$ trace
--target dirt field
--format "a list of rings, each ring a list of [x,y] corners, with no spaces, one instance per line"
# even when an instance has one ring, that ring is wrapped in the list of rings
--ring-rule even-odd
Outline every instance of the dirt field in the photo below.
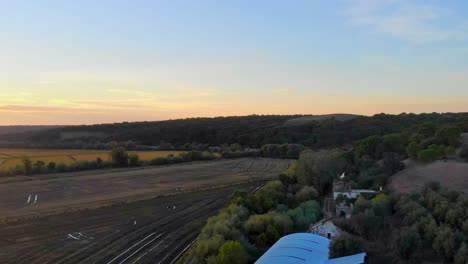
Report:
[[[68,211],[83,208],[90,208],[122,202],[152,198],[161,195],[173,194],[184,191],[205,189],[215,186],[224,186],[236,183],[259,180],[274,176],[286,169],[290,165],[290,160],[260,159],[246,159],[221,160],[209,162],[189,163],[167,166],[150,167],[144,168],[89,171],[75,173],[53,174],[28,176],[20,176],[0,178],[0,220],[22,216]]]
[[[93,161],[100,157],[103,160],[109,160],[109,151],[91,150],[48,150],[10,149],[0,149],[0,170],[6,170],[21,164],[24,157],[29,157],[34,162],[40,160],[45,162],[46,164],[50,162],[70,164],[80,161]],[[138,154],[141,160],[150,160],[159,157],[165,157],[172,154],[176,155],[184,152],[182,151],[135,151],[129,153],[134,153]]]
[[[228,196],[235,188],[242,187],[254,190],[265,180],[287,169],[291,161],[285,160],[244,158],[239,159],[183,164],[161,167],[144,168],[136,170],[112,170],[37,176],[2,178],[0,182],[0,218],[5,221],[0,226],[0,263],[171,263],[197,236],[207,217],[214,214],[226,204]],[[141,199],[145,200],[126,203],[126,202]],[[36,193],[39,197],[34,204]]]
[[[257,188],[258,184],[242,185],[159,198],[122,205],[70,213],[0,225],[0,263],[7,263],[145,263],[171,263],[197,236],[208,217],[215,214],[219,209],[226,205],[227,198],[234,188]]]
[[[451,189],[468,193],[468,163],[452,161],[438,161],[424,165],[415,165],[405,169],[390,178],[390,182],[389,185],[392,190],[396,192],[407,192],[421,190],[424,185],[429,182],[434,181],[440,182],[442,186]]]

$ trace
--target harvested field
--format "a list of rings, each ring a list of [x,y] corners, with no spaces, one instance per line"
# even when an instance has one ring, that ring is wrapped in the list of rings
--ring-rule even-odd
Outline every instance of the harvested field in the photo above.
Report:
[[[455,190],[468,193],[468,163],[452,161],[437,161],[432,163],[423,165],[414,165],[398,173],[390,178],[389,186],[394,191],[399,193],[404,192],[408,192],[421,190],[425,184],[434,181],[440,182],[442,186],[452,190]]]
[[[0,149],[0,170],[7,170],[18,165],[22,165],[22,159],[26,157],[30,158],[34,162],[40,160],[45,162],[46,164],[50,162],[69,164],[81,161],[93,161],[100,157],[103,160],[109,160],[109,151],[101,150],[55,150],[13,149]],[[139,156],[141,160],[150,160],[159,157],[165,157],[171,155],[177,155],[185,152],[183,151],[132,151],[131,153],[135,153]]]
[[[0,178],[0,208],[1,214],[0,219],[11,218],[22,216],[62,212],[66,210],[75,210],[81,208],[90,208],[122,202],[145,199],[180,192],[180,190],[198,190],[218,186],[224,186],[241,182],[254,181],[269,178],[287,169],[291,161],[287,160],[244,158],[246,159],[223,160],[208,162],[189,163],[167,166],[127,169],[116,169],[57,174],[37,175],[28,177],[20,176]],[[37,201],[33,203],[37,196]]]
[[[207,218],[225,206],[230,193],[240,186],[253,190],[265,181],[287,169],[292,161],[286,160],[255,158],[237,159],[190,163],[167,166],[132,169],[108,170],[74,173],[42,175],[29,177],[21,176],[0,179],[0,219],[4,221],[0,226],[0,263],[171,263],[181,251],[195,239]]]
[[[257,187],[259,183],[182,194],[103,208],[56,215],[35,219],[31,219],[0,225],[0,263],[7,263],[144,263],[171,263],[197,236],[208,217],[215,214],[226,204],[228,195],[236,188],[250,188]]]

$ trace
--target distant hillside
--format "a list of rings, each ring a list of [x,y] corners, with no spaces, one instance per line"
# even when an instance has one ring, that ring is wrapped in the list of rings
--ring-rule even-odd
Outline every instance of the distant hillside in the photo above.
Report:
[[[411,129],[420,124],[428,122],[438,124],[462,122],[468,123],[468,113],[446,113],[442,114],[433,113],[429,114],[406,114],[394,115],[380,114],[372,116],[360,116],[348,114],[340,114],[316,116],[292,115],[259,115],[207,118],[195,118],[150,122],[142,122],[107,124],[83,126],[72,126],[14,134],[4,135],[0,140],[1,147],[57,148],[107,148],[111,142],[123,142],[132,141],[138,145],[163,145],[178,148],[184,148],[189,144],[202,144],[211,146],[238,143],[244,146],[257,147],[267,144],[297,143],[314,148],[327,148],[346,145],[369,136],[400,132]]]
[[[349,114],[329,114],[325,115],[316,115],[306,116],[290,119],[286,121],[284,125],[287,126],[299,126],[316,121],[322,121],[332,119],[339,121],[346,121],[359,117],[359,115]]]
[[[11,134],[15,134],[29,132],[35,132],[47,130],[62,127],[60,126],[0,126],[0,136],[2,135]]]

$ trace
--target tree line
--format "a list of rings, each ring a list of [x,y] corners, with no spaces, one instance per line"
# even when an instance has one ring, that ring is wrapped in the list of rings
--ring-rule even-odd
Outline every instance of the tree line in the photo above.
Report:
[[[310,148],[327,148],[344,146],[373,135],[382,135],[407,131],[412,131],[415,127],[425,123],[432,123],[439,127],[448,124],[454,124],[464,131],[468,130],[468,114],[464,113],[454,114],[450,113],[410,114],[404,113],[397,115],[378,114],[373,116],[361,116],[348,120],[341,121],[333,118],[317,121],[318,120],[288,126],[287,121],[299,117],[295,115],[283,116],[273,115],[267,116],[257,115],[236,117],[196,118],[151,122],[141,122],[83,126],[73,126],[33,132],[14,134],[2,136],[4,145],[10,147],[49,148],[87,148],[94,149],[111,148],[115,142],[132,142],[138,146],[160,146],[164,149],[197,150],[197,146],[226,146],[237,143],[252,148],[261,148],[262,145],[291,143],[300,144]],[[76,134],[77,136],[66,137],[67,134]],[[79,136],[80,132],[85,135]]]

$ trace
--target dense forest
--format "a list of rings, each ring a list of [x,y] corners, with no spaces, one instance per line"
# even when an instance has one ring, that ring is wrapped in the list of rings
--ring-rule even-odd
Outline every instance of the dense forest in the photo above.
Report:
[[[409,125],[398,132],[379,133],[365,137],[344,148],[333,148],[333,144],[318,150],[306,149],[301,152],[297,161],[285,174],[279,175],[277,180],[270,182],[256,194],[238,193],[232,197],[230,206],[219,215],[210,219],[203,230],[199,240],[184,258],[194,263],[250,263],[263,253],[280,237],[293,232],[304,232],[311,225],[319,220],[320,205],[316,202],[330,194],[333,182],[344,170],[347,174],[346,180],[352,187],[382,190],[377,196],[371,197],[360,196],[352,200],[345,198],[345,202],[355,204],[352,219],[337,218],[334,223],[345,231],[346,235],[334,239],[330,249],[331,257],[338,257],[366,251],[369,255],[368,263],[418,263],[429,260],[451,263],[463,264],[468,261],[467,199],[465,194],[443,189],[436,183],[432,183],[419,193],[403,194],[395,194],[385,188],[388,178],[404,168],[404,160],[408,158],[425,162],[441,159],[457,159],[465,156],[468,146],[462,146],[461,133],[468,132],[466,116],[462,115],[449,116],[439,115],[429,115],[433,121],[423,121]],[[261,149],[267,153],[280,153],[281,145],[269,145]],[[406,117],[391,117],[400,121]],[[457,156],[456,149],[461,150]]]
[[[468,126],[468,113],[452,113],[408,114],[404,113],[397,115],[379,114],[372,116],[356,116],[352,118],[336,118],[331,114],[329,118],[303,119],[309,116],[291,115],[256,115],[236,117],[194,118],[152,122],[143,122],[80,126],[71,126],[35,132],[5,135],[0,138],[0,143],[5,147],[62,148],[112,149],[114,142],[130,142],[137,146],[158,146],[162,148],[189,149],[199,145],[206,146],[220,146],[224,144],[230,145],[236,143],[246,147],[257,148],[267,144],[297,143],[312,148],[329,148],[351,144],[358,140],[374,135],[382,135],[410,131],[417,126],[426,123],[431,123],[438,127],[446,123],[456,124],[465,131]]]

